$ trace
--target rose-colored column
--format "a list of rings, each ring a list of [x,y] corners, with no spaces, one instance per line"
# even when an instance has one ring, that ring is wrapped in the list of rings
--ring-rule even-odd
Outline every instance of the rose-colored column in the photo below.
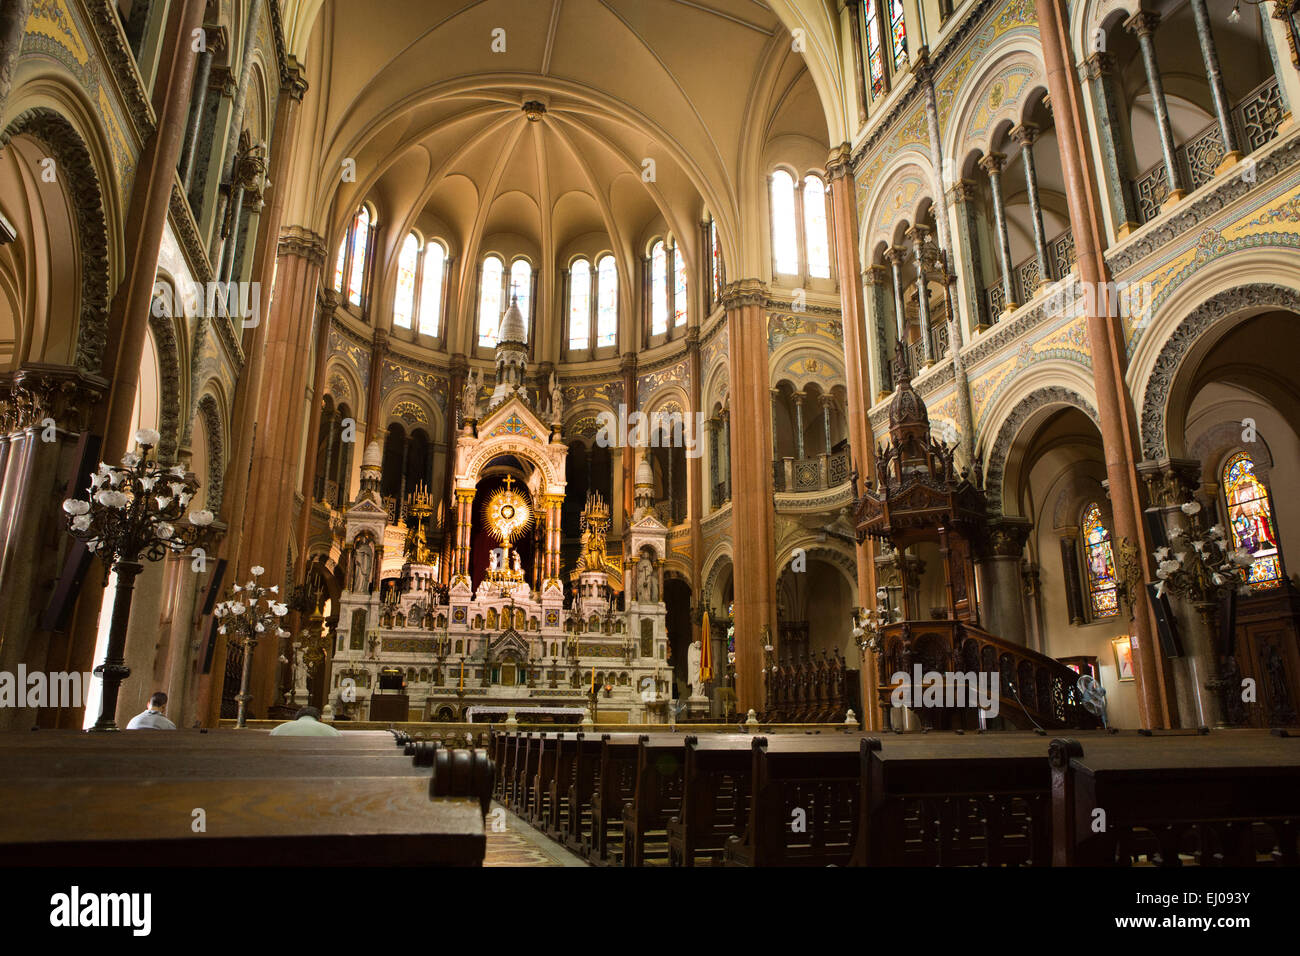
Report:
[[[1121,323],[1109,314],[1119,315],[1118,307],[1108,301],[1109,272],[1103,256],[1105,241],[1099,210],[1099,189],[1090,164],[1076,81],[1069,70],[1064,0],[1034,0],[1056,127],[1080,278],[1085,287],[1099,290],[1097,295],[1085,297],[1085,302],[1096,304],[1087,318],[1094,379],[1116,538],[1133,540],[1144,557],[1150,553],[1141,511],[1136,467],[1139,445],[1134,411],[1124,378],[1126,354]],[[1138,685],[1140,715],[1144,728],[1169,727],[1177,722],[1170,681],[1165,673],[1167,665],[1154,638],[1155,628],[1146,588],[1139,588],[1131,626]],[[1150,572],[1147,559],[1141,561],[1144,583]]]
[[[733,418],[731,434],[733,477],[732,517],[735,608],[737,707],[742,714],[748,709],[762,710],[766,705],[762,678],[764,630],[776,635],[773,485],[772,481],[771,418],[768,379],[766,321],[766,286],[757,279],[735,281],[724,288],[721,298],[727,313],[729,364]]]

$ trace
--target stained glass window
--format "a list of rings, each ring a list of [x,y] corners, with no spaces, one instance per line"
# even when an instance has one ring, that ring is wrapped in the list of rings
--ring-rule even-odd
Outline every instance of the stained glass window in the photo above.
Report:
[[[1094,617],[1109,617],[1118,614],[1118,603],[1114,561],[1109,532],[1104,525],[1099,507],[1094,503],[1084,512],[1083,533],[1091,609]]]
[[[884,64],[881,46],[881,35],[876,0],[864,0],[864,11],[867,59],[872,98],[882,95],[885,90],[885,77]]]
[[[1256,475],[1254,461],[1246,452],[1235,454],[1225,465],[1222,484],[1227,507],[1233,547],[1244,548],[1255,557],[1249,569],[1248,580],[1252,588],[1261,590],[1279,586],[1282,578],[1281,562],[1269,492]]]
[[[336,260],[333,285],[333,289],[341,294],[343,290],[343,282],[346,256],[348,245],[346,233],[340,243]]]
[[[888,0],[889,4],[890,33],[894,70],[902,69],[906,64],[907,56],[906,33],[902,0]]]
[[[361,305],[371,228],[371,215],[368,207],[363,205],[360,210],[354,223],[351,256],[351,270],[348,286],[349,303],[357,306]]]
[[[573,265],[570,271],[569,308],[569,349],[574,350],[582,350],[588,348],[590,339],[590,325],[591,269],[589,263],[584,259],[578,259]]]
[[[532,278],[531,264],[527,260],[519,259],[512,264],[511,271],[511,296],[517,297],[517,304],[523,318],[525,331],[529,330],[531,317],[530,308],[531,304]],[[507,298],[507,306],[511,299]]]
[[[674,244],[673,251],[674,277],[674,327],[686,323],[687,311],[687,279],[684,259],[678,247]]]
[[[794,187],[794,180],[785,170],[777,170],[771,176],[772,236],[776,272],[792,276],[798,273],[798,263]]]
[[[421,291],[419,303],[419,332],[431,336],[439,336],[443,289],[445,276],[446,251],[440,242],[428,241],[425,245]]]
[[[607,254],[597,261],[597,348],[615,346],[617,339],[618,280],[616,264],[613,256]]]
[[[397,278],[394,306],[394,326],[410,329],[415,310],[416,280],[416,273],[419,262],[419,240],[415,233],[410,233],[404,241],[399,254]]]
[[[668,297],[667,274],[668,265],[666,250],[662,240],[656,242],[652,248],[651,257],[651,335],[658,335],[666,333],[668,326]]]
[[[495,347],[497,335],[504,308],[502,304],[504,265],[498,257],[489,255],[484,261],[481,279],[479,317],[479,345],[490,348]]]
[[[804,179],[804,210],[805,242],[809,275],[818,278],[830,278],[830,256],[827,225],[827,209],[825,187],[819,177],[811,175]]]

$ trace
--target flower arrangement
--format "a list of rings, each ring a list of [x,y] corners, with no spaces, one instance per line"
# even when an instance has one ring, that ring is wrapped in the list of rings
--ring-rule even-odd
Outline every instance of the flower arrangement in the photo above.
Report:
[[[1181,505],[1181,509],[1191,520],[1187,529],[1173,532],[1171,546],[1163,546],[1152,552],[1156,563],[1156,595],[1162,597],[1171,592],[1198,602],[1214,601],[1230,590],[1247,590],[1247,572],[1253,560],[1251,553],[1243,548],[1230,549],[1223,525],[1216,524],[1206,529],[1202,527],[1202,505],[1194,499]]]

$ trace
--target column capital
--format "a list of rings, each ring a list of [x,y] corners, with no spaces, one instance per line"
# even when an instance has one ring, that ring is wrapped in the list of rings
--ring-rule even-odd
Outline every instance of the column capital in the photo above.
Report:
[[[291,226],[281,231],[277,250],[278,256],[296,256],[306,259],[313,265],[319,268],[324,266],[327,253],[325,241],[320,235],[309,229],[299,226]]]
[[[1023,148],[1033,147],[1032,146],[1040,134],[1040,129],[1036,124],[1030,123],[1022,123],[1010,131],[1010,136]]]
[[[638,364],[637,353],[633,352],[626,352],[621,356],[620,363],[620,371],[624,373],[634,372]]]
[[[332,288],[327,288],[321,291],[319,298],[320,308],[322,313],[327,319],[331,319],[339,306],[341,301],[340,293]]]
[[[973,180],[959,179],[953,183],[949,190],[949,196],[955,204],[962,204],[973,201],[977,198],[977,185]]]
[[[285,63],[280,72],[281,90],[289,96],[296,102],[301,103],[309,87],[306,77],[307,73],[306,69],[293,54],[287,54]]]
[[[1005,154],[998,152],[988,152],[978,162],[981,167],[991,176],[1000,174],[1006,165],[1006,158]]]
[[[1161,21],[1161,14],[1151,11],[1140,10],[1123,23],[1125,29],[1141,38],[1150,38]]]
[[[1075,541],[1080,537],[1080,528],[1077,526],[1061,526],[1053,529],[1055,535],[1062,540]]]
[[[1136,468],[1139,478],[1145,483],[1149,505],[1164,508],[1175,508],[1192,499],[1200,486],[1201,463],[1194,459],[1163,458],[1158,460],[1145,460],[1137,463]]]
[[[926,226],[917,224],[910,227],[905,233],[905,237],[913,244],[914,250],[919,252],[929,240],[931,230]]]
[[[863,272],[863,282],[872,286],[879,286],[884,284],[888,280],[889,270],[884,266],[877,264],[871,264]]]
[[[850,144],[846,142],[841,144],[830,151],[826,166],[828,182],[832,182],[842,177],[852,176],[851,157],[852,152]]]
[[[449,369],[452,375],[458,377],[462,378],[467,375],[469,368],[466,355],[462,353],[456,353],[451,356]]]
[[[819,396],[819,403],[822,408],[834,408],[834,398],[829,394],[824,393]]]
[[[907,257],[907,252],[904,248],[896,246],[890,246],[884,251],[884,255],[891,266],[900,267]]]
[[[727,284],[720,292],[719,299],[726,311],[730,311],[747,306],[766,306],[768,289],[765,283],[757,279],[740,279]]]
[[[1113,54],[1105,51],[1098,51],[1085,59],[1083,63],[1085,78],[1091,81],[1110,75],[1114,71],[1115,61]]]
[[[203,28],[206,51],[213,55],[214,59],[220,57],[226,50],[228,46],[228,33],[225,27],[217,24],[205,24]]]
[[[372,347],[377,356],[381,356],[387,353],[389,346],[389,335],[386,329],[376,328],[373,333],[372,340]]]
[[[1003,557],[1021,557],[1025,546],[1034,524],[1029,519],[1020,517],[1004,517],[990,523],[989,530],[989,544],[992,555]]]

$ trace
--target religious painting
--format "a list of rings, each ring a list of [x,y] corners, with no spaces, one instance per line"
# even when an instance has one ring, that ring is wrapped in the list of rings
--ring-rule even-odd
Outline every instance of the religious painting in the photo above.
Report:
[[[1233,547],[1243,548],[1254,557],[1248,575],[1248,582],[1253,589],[1262,590],[1278,586],[1282,578],[1281,562],[1269,492],[1255,473],[1255,462],[1246,452],[1235,454],[1224,466],[1222,483]]]
[[[1111,639],[1112,650],[1115,658],[1118,680],[1122,682],[1135,680],[1135,674],[1132,655],[1131,638],[1127,635]]]
[[[1115,616],[1118,612],[1117,581],[1110,533],[1103,523],[1099,506],[1094,503],[1085,511],[1083,523],[1083,538],[1091,609],[1093,617],[1100,618]]]

